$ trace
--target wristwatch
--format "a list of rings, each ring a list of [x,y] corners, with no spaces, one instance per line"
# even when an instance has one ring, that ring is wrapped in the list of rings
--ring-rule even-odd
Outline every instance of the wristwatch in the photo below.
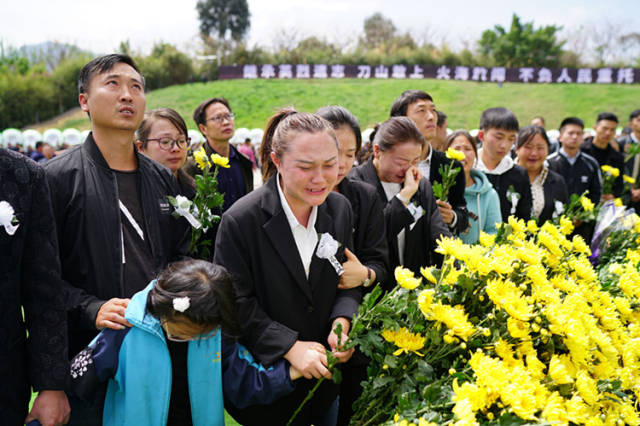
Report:
[[[363,287],[368,287],[372,284],[371,273],[371,269],[367,267],[367,277],[362,283]]]

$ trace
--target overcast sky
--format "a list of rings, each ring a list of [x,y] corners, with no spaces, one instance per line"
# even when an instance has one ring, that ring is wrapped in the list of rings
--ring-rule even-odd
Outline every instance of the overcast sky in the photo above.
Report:
[[[278,28],[286,28],[289,35],[307,36],[316,35],[331,41],[353,41],[362,30],[364,19],[377,11],[392,19],[400,31],[410,31],[416,36],[427,35],[439,45],[443,38],[452,46],[459,47],[463,42],[476,40],[482,31],[497,24],[508,26],[514,11],[526,22],[533,20],[536,25],[557,24],[569,30],[583,26],[588,27],[599,20],[605,20],[633,31],[640,29],[640,2],[628,0],[538,0],[534,1],[476,0],[470,1],[448,0],[441,1],[375,0],[249,0],[251,15],[250,45],[271,46]],[[96,53],[108,53],[117,49],[120,42],[128,39],[134,49],[148,52],[155,41],[169,42],[194,53],[198,46],[198,18],[195,8],[196,0],[54,0],[3,0],[0,9],[0,39],[4,44],[16,47],[52,40],[73,44]]]

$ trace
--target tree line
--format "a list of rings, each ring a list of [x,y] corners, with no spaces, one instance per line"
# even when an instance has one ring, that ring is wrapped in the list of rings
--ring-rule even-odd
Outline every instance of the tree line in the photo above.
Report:
[[[200,0],[196,7],[200,20],[201,45],[198,54],[215,60],[199,60],[190,52],[185,52],[168,43],[157,43],[148,54],[135,51],[127,40],[120,43],[118,50],[134,57],[145,77],[147,91],[178,84],[216,79],[219,65],[272,64],[338,64],[407,65],[416,64],[520,67],[524,66],[557,67],[606,66],[640,66],[640,55],[634,54],[640,47],[640,33],[621,33],[619,29],[602,30],[597,34],[601,45],[581,46],[593,55],[589,62],[575,43],[585,43],[585,38],[576,34],[566,39],[559,36],[562,27],[553,25],[535,27],[534,22],[525,22],[515,13],[508,28],[497,25],[484,31],[474,45],[455,50],[443,42],[437,45],[428,36],[420,40],[409,32],[403,32],[389,19],[377,12],[364,20],[358,40],[329,41],[316,36],[304,37],[295,30],[282,28],[277,31],[271,46],[248,45],[246,38],[250,25],[250,14],[246,0]],[[55,49],[47,49],[48,53],[29,57],[17,49],[0,45],[0,128],[21,127],[46,120],[77,106],[76,78],[79,70],[93,55],[76,47],[55,43]],[[614,44],[625,51],[624,60],[610,52]]]

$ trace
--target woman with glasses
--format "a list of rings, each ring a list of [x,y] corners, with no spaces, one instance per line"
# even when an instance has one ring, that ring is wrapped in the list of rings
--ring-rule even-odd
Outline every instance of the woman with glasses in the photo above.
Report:
[[[293,391],[293,380],[301,377],[300,373],[286,361],[281,360],[268,370],[255,363],[250,353],[232,338],[238,335],[239,329],[235,315],[235,293],[231,277],[222,266],[199,260],[188,260],[172,264],[143,290],[133,296],[124,316],[132,325],[121,330],[105,329],[72,361],[71,372],[72,390],[82,398],[89,398],[100,383],[108,382],[103,415],[103,425],[224,425],[223,395],[236,406],[245,407],[256,404],[266,404]]]
[[[136,133],[136,145],[139,151],[169,168],[178,181],[182,195],[192,198],[195,194],[195,180],[181,169],[186,162],[188,149],[190,144],[186,125],[183,119],[175,110],[168,108],[160,108],[146,113],[144,118]]]

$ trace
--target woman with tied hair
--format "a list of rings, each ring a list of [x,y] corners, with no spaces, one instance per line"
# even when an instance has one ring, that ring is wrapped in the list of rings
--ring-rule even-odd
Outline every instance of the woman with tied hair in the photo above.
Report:
[[[244,333],[242,341],[260,362],[268,366],[285,357],[307,379],[297,383],[295,391],[271,404],[243,409],[229,404],[226,409],[241,423],[246,425],[285,424],[320,377],[330,377],[325,350],[330,349],[340,362],[347,362],[353,351],[341,351],[335,331],[339,323],[342,329],[341,342],[346,342],[352,316],[356,313],[361,297],[360,288],[338,289],[347,247],[353,251],[352,236],[353,224],[351,206],[345,197],[333,191],[338,176],[338,149],[335,132],[330,123],[315,114],[299,113],[289,109],[280,111],[270,119],[262,141],[261,154],[265,184],[239,200],[223,215],[216,241],[215,262],[225,266],[233,276],[236,287],[239,317]],[[295,425],[334,425],[337,417],[337,386],[327,379],[295,419]]]
[[[178,181],[182,194],[191,199],[195,194],[195,180],[181,169],[186,161],[190,140],[185,122],[178,112],[169,108],[161,108],[144,113],[144,118],[136,132],[136,147],[142,153],[167,167]]]
[[[377,190],[377,195],[384,204],[383,212],[385,219],[391,271],[401,264],[418,274],[421,267],[441,262],[441,258],[434,251],[437,246],[437,239],[451,236],[451,232],[443,221],[435,200],[430,182],[422,176],[416,165],[420,159],[422,149],[426,141],[412,120],[406,117],[393,117],[376,127],[370,137],[373,143],[373,158],[351,172],[354,178],[373,185]],[[389,291],[395,284],[390,278],[384,287]]]
[[[388,248],[386,239],[383,211],[384,205],[377,195],[375,187],[347,176],[352,169],[361,148],[362,138],[361,132],[357,119],[346,108],[339,106],[327,106],[320,109],[315,113],[330,122],[335,131],[338,142],[338,180],[333,190],[343,195],[350,201],[354,216],[354,254],[346,248],[347,260],[343,265],[345,272],[341,277],[339,288],[348,288],[362,286],[365,293],[377,282],[386,282],[388,274]],[[366,380],[368,360],[356,350],[353,357],[342,369],[343,377],[340,387],[339,425],[348,424],[353,412],[352,405],[362,392],[361,381]]]
[[[544,128],[537,126],[528,126],[521,129],[517,135],[516,144],[517,163],[527,171],[531,185],[532,201],[532,217],[541,224],[561,214],[569,200],[567,186],[563,176],[549,169],[546,159],[549,153],[550,143]]]
[[[465,177],[466,185],[464,196],[470,215],[469,228],[459,236],[466,244],[473,244],[477,242],[481,231],[491,234],[497,233],[496,223],[502,223],[499,196],[483,172],[475,168],[477,161],[477,149],[476,140],[467,132],[463,130],[458,130],[449,135],[446,140],[446,148],[454,148],[464,153],[465,159],[461,161]]]
[[[223,267],[199,259],[173,263],[142,291],[134,295],[126,309],[125,318],[133,325],[119,330],[105,329],[72,361],[71,380],[73,392],[83,399],[89,399],[102,382],[108,382],[103,414],[103,425],[224,425],[224,400],[231,401],[237,406],[268,403],[294,390],[293,381],[302,375],[283,360],[267,370],[255,363],[250,353],[232,338],[240,331],[235,315],[235,294],[231,277]]]

